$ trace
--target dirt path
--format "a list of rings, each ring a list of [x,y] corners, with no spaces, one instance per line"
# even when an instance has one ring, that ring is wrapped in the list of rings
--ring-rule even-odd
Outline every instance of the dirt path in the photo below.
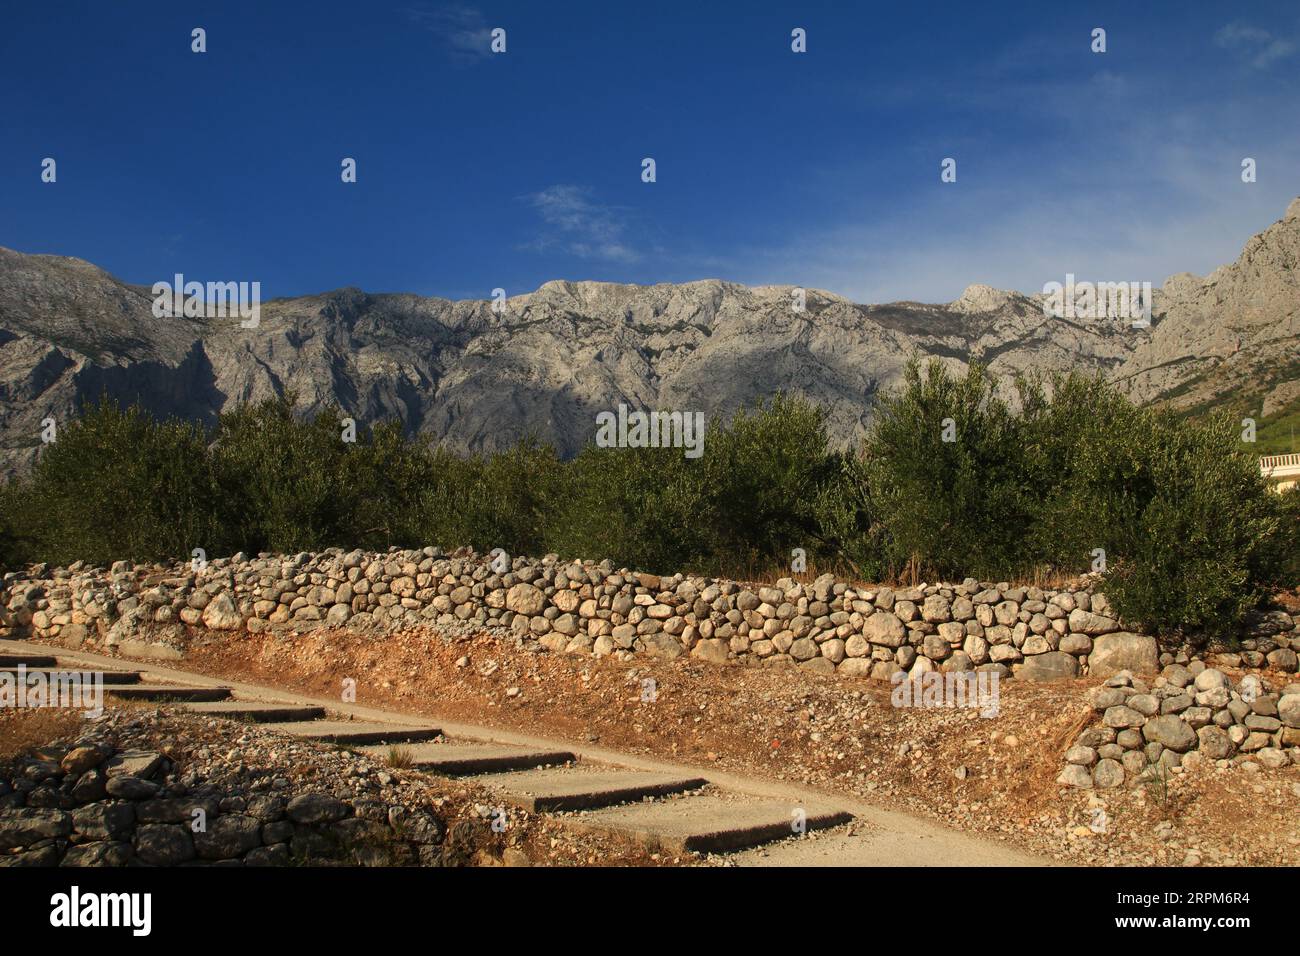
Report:
[[[831,805],[854,815],[851,823],[718,858],[726,865],[759,866],[929,866],[933,865],[1016,866],[1050,865],[1053,861],[979,837],[972,836],[901,811],[884,809],[862,800],[785,781],[710,769],[705,776],[713,788],[793,804]],[[343,702],[261,684],[234,680],[133,659],[130,665],[148,681],[202,687],[229,687],[239,698],[314,706],[362,720],[441,728],[447,736],[533,749],[572,751],[579,760],[659,774],[683,776],[698,772],[698,768],[579,740],[540,736],[515,729],[447,720],[422,714]],[[60,649],[54,651],[61,663],[94,669],[120,669],[126,659],[85,652]],[[0,647],[9,652],[51,653],[49,646],[26,642],[3,641]]]

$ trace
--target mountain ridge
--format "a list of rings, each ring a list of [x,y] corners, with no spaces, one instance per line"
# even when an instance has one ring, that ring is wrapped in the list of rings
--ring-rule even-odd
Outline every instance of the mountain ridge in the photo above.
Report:
[[[834,293],[808,288],[803,312],[791,309],[793,285],[747,286],[719,278],[647,285],[557,279],[506,300],[499,314],[488,300],[454,300],[397,292],[373,293],[354,287],[264,301],[258,328],[242,330],[237,319],[155,318],[151,288],[123,283],[95,264],[67,256],[26,254],[0,247],[0,475],[26,472],[38,449],[42,418],[68,421],[82,402],[105,393],[124,402],[138,401],[153,412],[213,423],[223,409],[294,390],[307,413],[333,401],[361,422],[394,417],[461,452],[497,451],[528,432],[552,442],[562,454],[573,454],[594,432],[596,412],[619,405],[728,414],[783,389],[826,405],[832,440],[849,445],[867,425],[876,395],[898,383],[907,357],[914,351],[959,368],[978,358],[1004,380],[1017,372],[1076,369],[1103,374],[1136,400],[1193,408],[1243,400],[1285,411],[1295,404],[1300,357],[1300,202],[1297,198],[1280,219],[1247,241],[1239,258],[1204,277],[1176,272],[1154,291],[1151,328],[1135,329],[1119,319],[1061,319],[1044,313],[1044,296],[972,284],[953,302],[858,304]]]

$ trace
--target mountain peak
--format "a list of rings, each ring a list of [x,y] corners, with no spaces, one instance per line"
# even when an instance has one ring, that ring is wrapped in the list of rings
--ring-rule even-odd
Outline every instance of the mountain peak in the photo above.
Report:
[[[1015,299],[1020,298],[1018,293],[999,289],[983,284],[972,284],[965,289],[959,298],[948,305],[950,309],[967,314],[976,313],[992,312],[1007,306]]]
[[[513,298],[510,311],[494,318],[481,299],[456,302],[406,294],[368,294],[353,287],[269,302],[256,329],[228,319],[154,317],[148,287],[128,286],[84,260],[0,251],[0,476],[25,471],[37,455],[43,419],[72,420],[83,402],[106,392],[154,412],[208,423],[237,404],[292,390],[308,412],[336,403],[360,422],[400,418],[409,430],[428,432],[453,451],[484,452],[506,449],[522,434],[536,434],[566,455],[576,453],[594,432],[593,411],[612,407],[685,408],[727,415],[783,390],[825,407],[828,433],[839,447],[851,447],[871,419],[874,397],[899,385],[912,352],[961,364],[978,355],[999,378],[1033,370],[1102,374],[1138,400],[1194,405],[1253,395],[1275,403],[1289,401],[1295,373],[1300,204],[1297,198],[1285,215],[1247,243],[1239,259],[1202,279],[1188,273],[1173,275],[1157,295],[1151,329],[1139,333],[1116,321],[1054,320],[1035,307],[1042,297],[972,283],[948,306],[905,301],[864,307],[818,289],[787,285],[749,287],[718,279],[647,285],[557,279]],[[807,303],[801,315],[795,307],[800,289]]]

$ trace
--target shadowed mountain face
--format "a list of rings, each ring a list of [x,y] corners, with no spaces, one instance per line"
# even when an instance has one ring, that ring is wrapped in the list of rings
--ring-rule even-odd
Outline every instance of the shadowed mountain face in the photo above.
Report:
[[[1251,393],[1277,409],[1300,399],[1300,198],[1281,220],[1250,240],[1239,259],[1204,278],[1177,274],[1155,293],[1151,328],[1135,329],[1122,319],[1049,318],[1041,297],[974,286],[951,304],[856,305],[830,293],[808,290],[805,311],[793,311],[791,287],[747,287],[716,280],[646,286],[554,281],[509,301],[500,315],[485,301],[452,301],[401,294],[369,294],[353,289],[265,303],[258,328],[242,329],[238,319],[156,318],[150,289],[126,285],[84,260],[0,250],[0,476],[24,472],[36,455],[43,418],[70,421],[82,402],[106,393],[127,403],[138,400],[159,416],[175,415],[211,423],[223,409],[293,390],[308,412],[334,401],[360,422],[399,417],[411,431],[427,431],[454,450],[476,452],[503,448],[530,432],[572,455],[594,434],[596,413],[618,406],[728,413],[784,389],[827,406],[833,438],[846,445],[861,435],[878,392],[896,386],[909,353],[936,356],[958,368],[977,357],[1002,376],[1029,369],[1099,371],[1137,399],[1197,406]]]

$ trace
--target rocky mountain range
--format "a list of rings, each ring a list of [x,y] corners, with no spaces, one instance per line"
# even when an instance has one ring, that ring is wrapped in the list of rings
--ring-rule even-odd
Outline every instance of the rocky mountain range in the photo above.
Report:
[[[959,366],[978,358],[1001,376],[1030,369],[1099,371],[1138,401],[1165,401],[1190,409],[1246,399],[1264,416],[1294,411],[1300,400],[1300,203],[1297,198],[1280,220],[1249,240],[1238,259],[1205,277],[1178,273],[1154,291],[1150,328],[1134,329],[1127,320],[1054,317],[1044,313],[1043,297],[974,285],[952,303],[860,305],[828,292],[807,289],[805,309],[793,310],[791,286],[748,287],[719,280],[645,286],[559,280],[506,300],[503,312],[487,301],[452,301],[406,294],[367,293],[355,288],[265,302],[256,328],[242,328],[238,318],[156,317],[151,288],[126,284],[82,259],[0,250],[0,476],[25,472],[37,453],[43,419],[71,420],[83,401],[109,395],[154,411],[213,423],[221,410],[292,390],[305,413],[334,401],[360,422],[394,417],[464,453],[497,450],[532,432],[570,455],[593,435],[596,413],[616,407],[729,413],[783,389],[826,406],[834,439],[848,445],[868,423],[876,396],[899,383],[902,366],[913,351]]]

